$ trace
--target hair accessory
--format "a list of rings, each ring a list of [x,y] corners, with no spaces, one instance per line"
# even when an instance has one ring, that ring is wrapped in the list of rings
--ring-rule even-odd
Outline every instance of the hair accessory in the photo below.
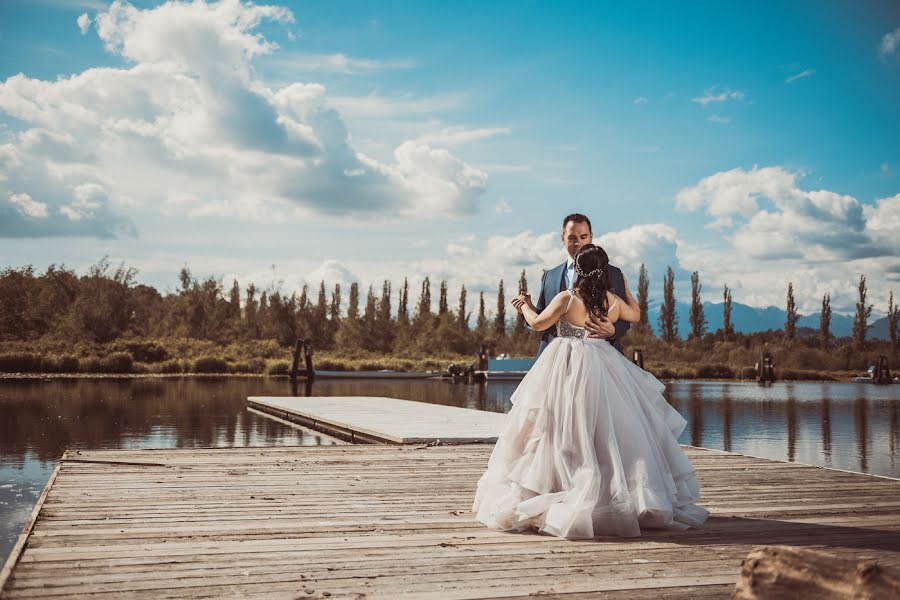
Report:
[[[597,268],[587,273],[584,272],[576,261],[575,264],[575,270],[578,275],[582,277],[600,277],[603,273],[603,268]]]

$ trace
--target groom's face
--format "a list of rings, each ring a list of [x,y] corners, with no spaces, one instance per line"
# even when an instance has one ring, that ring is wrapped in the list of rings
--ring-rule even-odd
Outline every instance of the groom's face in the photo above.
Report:
[[[592,233],[587,223],[579,223],[572,221],[568,221],[562,233],[562,241],[568,256],[574,259],[575,255],[582,246],[592,243]]]

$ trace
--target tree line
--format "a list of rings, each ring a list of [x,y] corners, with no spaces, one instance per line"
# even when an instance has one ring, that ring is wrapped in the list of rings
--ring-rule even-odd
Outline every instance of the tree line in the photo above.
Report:
[[[536,346],[536,335],[529,330],[521,313],[508,320],[504,280],[500,280],[494,316],[488,316],[483,290],[473,303],[464,284],[452,304],[447,281],[437,283],[437,312],[432,308],[432,282],[427,276],[418,290],[411,290],[407,277],[396,290],[390,280],[364,290],[355,282],[346,291],[338,284],[328,288],[323,280],[315,290],[305,284],[300,292],[285,293],[275,287],[261,289],[252,283],[243,288],[235,279],[227,289],[220,277],[195,278],[186,266],[180,270],[176,291],[163,295],[153,287],[136,283],[136,270],[102,259],[81,276],[63,266],[50,265],[43,274],[29,267],[0,270],[0,341],[30,341],[48,338],[105,343],[124,337],[182,337],[226,343],[273,339],[286,347],[299,337],[311,340],[316,348],[344,353],[365,352],[385,354],[420,355],[447,352],[470,355],[484,342],[498,352],[531,356]],[[673,269],[668,267],[663,278],[663,294],[658,321],[661,341],[672,343],[680,340]],[[697,270],[691,274],[691,298],[688,340],[702,340],[710,334],[701,298],[702,286]],[[860,277],[852,339],[855,348],[864,348],[871,313],[865,276]],[[642,323],[637,329],[653,337],[649,323],[649,277],[642,263],[637,288]],[[792,283],[788,284],[786,300],[787,317],[782,331],[785,338],[792,341],[797,335],[797,311]],[[823,296],[818,344],[826,350],[832,342],[830,293]],[[717,334],[724,340],[734,339],[735,333],[731,319],[732,291],[726,284],[722,292],[724,324]],[[891,346],[897,349],[900,308],[890,292],[888,318]],[[528,283],[523,269],[515,292],[528,292]]]

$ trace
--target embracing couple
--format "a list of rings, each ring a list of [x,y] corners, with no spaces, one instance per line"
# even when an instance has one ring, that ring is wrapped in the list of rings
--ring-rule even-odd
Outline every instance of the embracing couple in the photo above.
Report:
[[[511,302],[534,330],[544,332],[536,361],[511,397],[513,405],[476,491],[473,509],[477,519],[491,528],[508,531],[532,530],[565,538],[591,538],[607,535],[636,537],[646,528],[681,530],[702,525],[710,513],[696,504],[700,497],[694,468],[677,441],[687,422],[663,397],[664,386],[651,374],[631,363],[622,355],[621,340],[630,324],[640,321],[640,310],[621,271],[610,264],[605,250],[592,244],[591,221],[580,213],[565,217],[561,237],[568,260],[544,275],[537,307],[525,293]]]

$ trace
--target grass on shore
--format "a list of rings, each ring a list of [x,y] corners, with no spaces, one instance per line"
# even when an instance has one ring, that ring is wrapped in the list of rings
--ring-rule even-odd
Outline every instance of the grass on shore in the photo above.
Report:
[[[93,374],[177,375],[186,374],[288,375],[291,365],[291,349],[280,346],[272,340],[224,345],[208,341],[178,338],[120,340],[106,345],[81,342],[73,344],[55,341],[0,343],[0,373]],[[325,351],[314,354],[314,368],[320,371],[354,371],[445,372],[451,363],[464,367],[477,361],[475,355],[445,354],[433,356],[402,356],[357,352],[352,354]],[[752,366],[735,366],[723,363],[684,362],[677,360],[669,362],[648,359],[644,366],[660,379],[754,380],[756,372]],[[809,369],[785,367],[776,370],[779,380],[815,381],[846,381],[858,373],[848,370]]]

